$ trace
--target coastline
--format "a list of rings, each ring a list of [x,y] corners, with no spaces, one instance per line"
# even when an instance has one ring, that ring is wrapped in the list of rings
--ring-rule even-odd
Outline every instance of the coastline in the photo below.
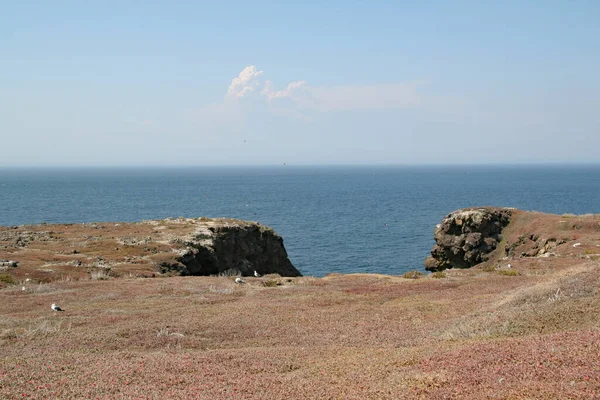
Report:
[[[7,398],[125,397],[214,399],[228,397],[272,399],[291,398],[438,398],[459,397],[482,398],[585,398],[600,391],[599,361],[600,331],[600,216],[555,215],[517,211],[503,232],[505,236],[487,261],[466,269],[452,268],[426,275],[330,274],[324,277],[282,277],[276,274],[244,277],[244,283],[236,283],[235,276],[180,276],[158,275],[153,280],[126,273],[119,277],[97,274],[78,279],[67,277],[45,283],[22,276],[0,290],[2,365],[0,393]],[[539,255],[539,240],[520,241],[534,233],[550,233],[565,241]],[[85,228],[95,233],[103,228],[89,224]],[[57,304],[64,312],[51,311],[50,304]],[[506,248],[517,252],[506,260]],[[92,244],[96,235],[85,234]],[[160,231],[170,231],[168,221]],[[147,233],[137,226],[142,238]],[[148,226],[162,226],[156,221]]]

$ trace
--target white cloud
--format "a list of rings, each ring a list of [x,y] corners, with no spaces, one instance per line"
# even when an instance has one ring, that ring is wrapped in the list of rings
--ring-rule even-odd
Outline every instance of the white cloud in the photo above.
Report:
[[[253,91],[260,86],[260,82],[258,79],[263,73],[263,71],[258,71],[254,65],[252,65],[244,68],[240,73],[238,77],[233,78],[231,83],[228,89],[227,96],[234,97],[243,97]]]
[[[310,111],[325,112],[410,108],[425,104],[425,98],[418,93],[419,82],[412,82],[357,86],[351,85],[332,87],[312,87],[305,80],[289,82],[284,89],[277,90],[272,80],[260,81],[264,71],[257,70],[255,66],[251,65],[243,69],[237,77],[233,79],[226,96],[234,99],[246,96],[252,92],[260,90],[260,95],[266,99],[271,109],[280,113],[284,109],[292,109],[296,112],[306,112]]]
[[[304,81],[290,82],[284,90],[275,91],[271,81],[266,81],[264,88],[261,92],[273,105],[282,106],[281,102],[275,100],[286,99],[291,100],[291,104],[300,109],[324,112],[384,109],[398,109],[414,107],[423,104],[423,98],[417,93],[418,83],[413,83],[378,85],[323,87],[311,87]]]
[[[265,82],[264,88],[261,92],[262,95],[266,96],[269,101],[280,98],[292,98],[297,97],[302,94],[303,89],[306,87],[306,81],[298,81],[292,82],[287,85],[286,89],[278,91],[274,90],[274,86],[272,81],[269,80]]]

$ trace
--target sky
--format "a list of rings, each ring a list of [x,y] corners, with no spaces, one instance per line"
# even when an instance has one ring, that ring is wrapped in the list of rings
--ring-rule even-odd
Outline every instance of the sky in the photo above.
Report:
[[[487,1],[257,1],[231,2],[124,0],[82,1],[0,1],[0,167],[271,165],[367,165],[600,163],[600,2],[595,0]]]

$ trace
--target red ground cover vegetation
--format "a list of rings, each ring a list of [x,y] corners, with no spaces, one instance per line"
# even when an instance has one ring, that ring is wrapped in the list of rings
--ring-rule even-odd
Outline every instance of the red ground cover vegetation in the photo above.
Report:
[[[167,277],[145,278],[128,275],[93,280],[86,276],[47,281],[15,276],[13,284],[5,283],[0,293],[0,398],[5,399],[230,399],[600,399],[600,220],[590,217],[579,223],[576,217],[547,216],[546,225],[539,221],[544,215],[535,218],[539,235],[556,234],[547,224],[570,224],[559,232],[567,241],[554,248],[552,256],[506,259],[502,251],[485,264],[466,270],[446,270],[443,279],[426,275],[417,279],[379,275],[331,275],[324,278],[281,278],[276,275],[245,279],[247,283],[239,286],[231,277]],[[531,226],[518,220],[509,227],[508,243],[529,232]],[[50,310],[50,303],[57,303],[67,311],[61,313]],[[509,269],[516,274],[498,273]]]

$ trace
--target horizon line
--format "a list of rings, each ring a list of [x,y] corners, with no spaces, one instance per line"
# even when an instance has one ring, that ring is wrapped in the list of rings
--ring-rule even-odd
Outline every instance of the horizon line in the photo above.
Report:
[[[346,167],[448,167],[558,167],[600,167],[600,162],[532,162],[502,163],[497,163],[356,163],[322,164],[324,163],[304,164],[292,164],[285,163],[277,164],[193,164],[187,165],[169,164],[165,165],[149,164],[121,165],[18,165],[14,166],[0,165],[0,170],[35,169],[176,169],[199,168],[268,168],[279,167],[298,168],[315,167],[319,168]]]

